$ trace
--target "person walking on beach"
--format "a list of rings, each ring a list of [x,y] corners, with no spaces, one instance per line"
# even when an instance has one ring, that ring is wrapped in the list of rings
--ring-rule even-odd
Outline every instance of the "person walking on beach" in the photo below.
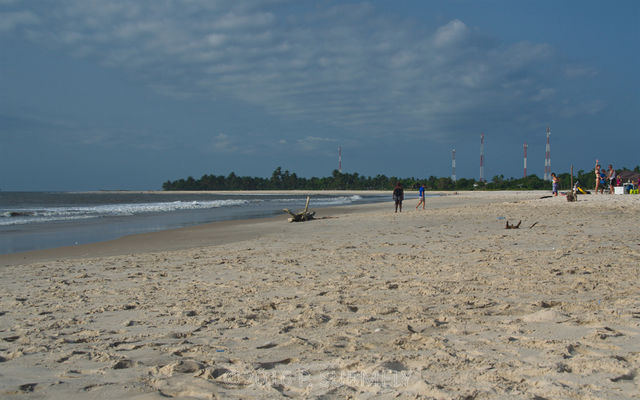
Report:
[[[553,196],[558,196],[558,189],[559,179],[554,172],[551,174],[552,182],[552,192]]]
[[[419,190],[419,199],[420,199],[418,204],[416,207],[417,210],[421,204],[422,206],[424,211],[426,203],[425,198],[425,188],[423,184],[421,184]]]
[[[616,172],[613,168],[612,164],[609,164],[608,174],[610,194],[614,194],[614,189],[616,182]]]
[[[600,166],[598,163],[599,160],[596,160],[595,171],[595,194],[597,194],[599,189],[600,175]]]
[[[398,182],[395,187],[393,193],[393,199],[395,203],[395,212],[397,213],[399,208],[400,212],[402,212],[402,202],[404,199],[404,192],[401,183]]]

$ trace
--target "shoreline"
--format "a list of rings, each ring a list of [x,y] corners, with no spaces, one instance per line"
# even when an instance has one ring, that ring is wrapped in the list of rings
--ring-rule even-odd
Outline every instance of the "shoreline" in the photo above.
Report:
[[[312,195],[338,195],[342,194],[347,195],[386,195],[390,191],[370,190],[192,190],[194,191],[186,190],[167,191],[163,190],[134,190],[130,191],[124,190],[96,190],[92,191],[70,192],[68,193],[121,193],[144,194],[207,194],[222,195],[226,194],[237,195],[265,195],[269,194],[278,195],[286,194],[303,195],[309,194]]]
[[[265,234],[278,229],[278,225],[286,226],[288,215],[284,213],[280,216],[229,220],[213,222],[184,227],[123,236],[116,239],[78,245],[26,251],[0,255],[0,267],[15,264],[29,264],[64,259],[72,259],[114,256],[128,254],[183,250],[207,246],[216,246],[244,240],[256,239]],[[328,207],[315,209],[317,219],[326,218],[330,215],[343,214],[359,211],[362,207],[373,206],[386,203],[369,204]]]
[[[128,236],[134,236],[141,234],[193,227],[214,222],[222,222],[252,220],[258,220],[266,218],[277,217],[280,210],[267,210],[260,212],[260,206],[255,209],[246,208],[246,215],[239,214],[230,207],[225,210],[222,206],[217,217],[206,216],[204,221],[197,221],[186,219],[182,223],[174,217],[180,213],[168,213],[156,216],[154,221],[154,217],[147,216],[143,213],[129,217],[114,216],[103,221],[99,218],[81,219],[77,221],[55,221],[46,226],[46,223],[20,225],[15,229],[24,229],[19,237],[24,242],[20,242],[11,250],[11,232],[9,228],[5,227],[6,232],[2,233],[8,247],[6,252],[0,252],[0,266],[4,255],[8,257],[4,264],[19,259],[20,255],[39,251],[54,250],[63,248],[72,249],[87,244],[93,244],[118,240]],[[163,196],[176,196],[221,195],[246,201],[251,201],[251,196],[258,198],[265,196],[293,196],[302,198],[302,191],[290,191],[212,192],[192,192],[119,191],[101,192],[93,191],[89,192],[67,192],[74,195],[92,194],[103,195],[121,194],[132,195],[160,195],[149,201],[163,201]],[[327,197],[345,197],[360,196],[353,202],[366,204],[383,192],[367,192],[346,191],[340,192],[327,191],[321,192],[307,193],[319,201],[314,207],[313,200],[311,205],[314,210],[337,206],[323,204],[323,199]],[[46,247],[28,246],[23,238],[32,235],[48,235],[54,239],[53,233],[58,227],[61,234]],[[32,226],[42,225],[42,233]],[[78,249],[70,251],[75,254],[80,253]],[[159,223],[168,225],[159,228]],[[66,235],[69,239],[60,239]],[[94,225],[95,235],[91,230]],[[89,240],[86,235],[93,235]],[[100,235],[100,231],[106,231]],[[125,247],[131,247],[124,243]],[[208,210],[203,210],[203,214]]]
[[[84,244],[18,252],[0,255],[0,267],[15,264],[28,264],[69,258],[73,259],[124,255],[129,254],[182,250],[206,246],[215,246],[244,240],[255,239],[277,228],[280,223],[286,223],[288,215],[284,213],[280,216],[225,220],[183,227],[122,236],[115,239]],[[465,199],[475,204],[492,202],[504,195],[521,197],[546,195],[548,191],[498,191],[438,192],[427,192],[429,207],[448,207],[451,202],[442,199]],[[389,210],[393,209],[393,201],[356,205],[333,206],[315,209],[317,219],[328,218],[335,214],[342,214],[363,211],[363,207],[373,207],[378,206]],[[338,194],[353,195],[364,194],[365,191],[319,191],[311,194],[321,194],[334,195]],[[270,191],[236,191],[228,194],[264,194]],[[306,194],[310,192],[294,191],[278,191],[278,194]],[[389,195],[388,191],[370,192],[366,193],[376,195]],[[125,193],[156,193],[152,191],[142,191],[134,192],[118,191]],[[415,194],[417,200],[417,191],[404,191],[411,196]],[[226,192],[207,191],[201,193],[222,194]],[[405,205],[414,200],[405,195]],[[173,192],[175,193],[199,193],[201,192]],[[162,191],[157,193],[172,193]]]
[[[184,227],[123,236],[115,239],[84,244],[4,254],[0,254],[0,267],[15,264],[21,265],[65,259],[75,259],[114,256],[129,254],[182,250],[200,247],[222,245],[244,240],[256,239],[274,230],[282,230],[281,222],[285,227],[288,215],[284,213],[280,216],[229,220],[212,222]],[[501,191],[497,192],[427,192],[427,201],[431,207],[446,207],[450,202],[442,200],[454,198],[460,199],[477,197],[474,202],[490,202],[493,197],[509,193],[517,196],[542,195],[543,191]],[[316,219],[329,218],[333,215],[361,212],[367,207],[377,207],[393,210],[393,201],[385,202],[367,204],[324,207],[315,209]],[[318,191],[310,194],[345,195],[371,194],[376,195],[389,195],[388,191]],[[225,192],[207,191],[202,193],[219,194],[264,194],[268,193],[279,194],[309,194],[302,191],[280,191],[276,192],[262,191],[243,191]],[[125,193],[156,193],[152,191],[129,192],[119,191]],[[412,201],[405,196],[405,205]],[[194,190],[194,192],[173,192],[176,193],[201,193]],[[412,196],[415,191],[404,191]],[[473,193],[485,193],[480,196],[473,195]],[[439,199],[434,205],[433,199]],[[158,193],[172,193],[163,191]]]
[[[83,244],[17,252],[0,255],[0,267],[13,264],[29,264],[67,258],[78,258],[112,256],[133,253],[142,253],[188,249],[201,246],[225,244],[236,241],[256,238],[261,234],[268,232],[271,227],[265,227],[264,224],[271,221],[286,221],[288,215],[283,213],[282,216],[224,220],[178,228],[128,235],[108,240]],[[88,191],[68,193],[122,193],[145,194],[204,194],[259,195],[271,194],[278,195],[290,194],[295,195],[388,195],[389,191]],[[326,217],[331,213],[357,212],[358,207],[383,203],[379,203],[312,208],[319,218]],[[454,194],[445,192],[428,192],[429,195],[443,197]]]

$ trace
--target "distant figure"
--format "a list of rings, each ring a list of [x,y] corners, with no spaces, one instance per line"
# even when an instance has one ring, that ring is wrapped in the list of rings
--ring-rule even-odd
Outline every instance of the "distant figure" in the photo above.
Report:
[[[604,190],[606,183],[606,174],[604,169],[600,168],[599,171],[599,190],[601,194],[604,194]]]
[[[421,204],[422,206],[424,211],[426,203],[425,198],[425,188],[423,184],[421,184],[419,190],[419,199],[420,199],[418,204],[416,207],[417,210]]]
[[[616,186],[622,186],[623,182],[622,184],[622,179],[620,175],[617,175],[616,180]]]
[[[553,196],[557,196],[558,194],[558,189],[559,179],[554,172],[551,174],[552,182],[552,192]]]
[[[597,194],[599,189],[600,177],[600,165],[598,164],[598,160],[596,160],[595,171],[595,193]]]
[[[401,183],[398,182],[395,187],[393,193],[393,199],[395,202],[395,212],[397,213],[399,209],[401,213],[402,209],[402,202],[404,199],[404,192]]]
[[[616,172],[611,164],[609,164],[608,174],[610,194],[614,194],[614,188],[616,181]]]

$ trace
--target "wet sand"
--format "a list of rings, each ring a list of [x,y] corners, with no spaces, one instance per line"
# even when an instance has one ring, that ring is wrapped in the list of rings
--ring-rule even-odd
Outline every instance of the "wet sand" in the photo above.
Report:
[[[421,398],[452,399],[633,398],[640,393],[640,293],[637,282],[640,271],[640,196],[582,195],[577,203],[568,203],[564,197],[540,199],[547,192],[476,192],[427,199],[427,210],[415,210],[416,198],[405,200],[403,213],[395,214],[391,203],[318,210],[318,220],[290,225],[284,216],[266,220],[215,223],[185,229],[132,236],[109,242],[0,257],[0,397],[5,398]],[[522,221],[519,229],[505,229],[505,223]]]

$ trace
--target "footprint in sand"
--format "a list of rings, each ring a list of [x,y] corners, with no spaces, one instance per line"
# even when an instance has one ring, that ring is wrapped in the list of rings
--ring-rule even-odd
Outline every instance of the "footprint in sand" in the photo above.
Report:
[[[35,388],[37,385],[37,383],[28,383],[20,386],[19,385],[19,390],[22,392],[27,392],[25,393],[34,392]]]
[[[202,363],[191,359],[184,360],[180,360],[166,365],[158,370],[161,375],[172,376],[176,373],[180,373],[184,374],[195,373],[204,370],[206,366]]]
[[[529,323],[542,322],[561,322],[567,319],[566,315],[552,309],[546,308],[531,314],[526,315],[521,318],[523,322]]]
[[[132,367],[135,366],[135,362],[131,360],[125,359],[119,361],[111,368],[116,369],[127,369]]]
[[[292,358],[287,358],[285,359],[276,361],[268,362],[258,362],[256,367],[254,368],[257,369],[263,369],[268,370],[273,369],[278,365],[286,365],[292,362]]]

